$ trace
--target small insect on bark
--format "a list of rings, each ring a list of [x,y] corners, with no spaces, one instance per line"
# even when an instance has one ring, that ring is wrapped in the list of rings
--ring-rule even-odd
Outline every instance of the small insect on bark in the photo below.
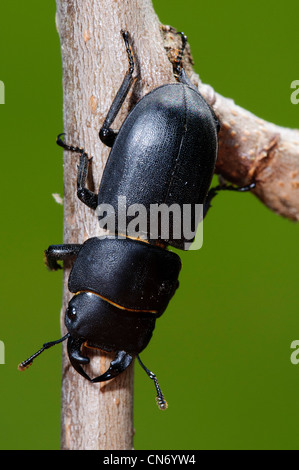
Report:
[[[58,262],[75,258],[68,282],[69,291],[74,294],[65,313],[65,323],[68,333],[56,341],[45,343],[41,349],[18,366],[23,371],[46,349],[66,340],[69,359],[74,369],[86,379],[94,383],[108,380],[117,376],[127,368],[135,357],[148,375],[154,382],[157,394],[157,402],[160,409],[166,409],[167,405],[155,375],[142,362],[139,355],[150,341],[157,320],[163,313],[179,285],[178,280],[181,264],[179,256],[171,251],[171,246],[183,250],[187,249],[194,238],[188,240],[182,230],[179,237],[173,235],[173,219],[166,237],[160,228],[154,238],[149,230],[140,238],[131,237],[116,224],[115,231],[107,236],[90,238],[82,244],[51,245],[45,252],[47,265],[52,271],[62,268]],[[61,133],[57,139],[57,144],[67,151],[80,154],[80,162],[78,167],[77,190],[78,198],[94,211],[104,203],[114,207],[117,221],[118,197],[124,197],[128,208],[133,204],[142,204],[150,214],[150,206],[156,204],[177,205],[181,208],[188,203],[192,209],[192,223],[195,227],[199,221],[195,219],[195,205],[203,204],[203,218],[207,213],[213,198],[220,189],[246,191],[253,188],[254,184],[239,188],[229,185],[221,185],[209,190],[217,157],[219,124],[214,112],[188,78],[182,65],[183,56],[187,39],[184,33],[180,33],[181,45],[173,65],[176,82],[158,87],[140,99],[127,116],[119,130],[115,130],[111,127],[132,85],[134,70],[134,61],[129,33],[121,31],[129,62],[129,67],[99,133],[102,142],[111,148],[97,195],[87,188],[87,172],[90,158],[84,149],[64,143]],[[90,360],[80,352],[83,344],[106,351],[115,351],[115,358],[106,372],[94,378],[89,377],[83,368]],[[96,213],[100,224],[104,216]],[[128,214],[126,221],[126,227],[131,220]]]

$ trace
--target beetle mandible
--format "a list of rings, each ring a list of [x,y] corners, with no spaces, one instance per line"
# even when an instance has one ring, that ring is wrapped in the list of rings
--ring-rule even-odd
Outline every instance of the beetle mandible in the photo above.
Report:
[[[164,312],[177,287],[181,263],[178,255],[168,250],[169,246],[184,250],[188,248],[193,239],[187,239],[182,230],[179,237],[173,235],[173,221],[170,221],[170,230],[165,238],[160,225],[155,239],[149,229],[138,239],[129,236],[116,224],[114,233],[101,237],[93,237],[81,244],[51,245],[45,252],[47,265],[52,271],[60,268],[59,260],[75,259],[68,281],[69,290],[74,294],[65,313],[65,323],[68,333],[59,340],[45,343],[41,349],[18,366],[23,371],[46,349],[67,339],[68,356],[74,369],[85,378],[94,383],[114,378],[126,369],[135,357],[156,385],[158,407],[165,409],[167,405],[155,375],[145,367],[139,356],[150,340],[158,317]],[[180,33],[182,42],[174,64],[175,83],[162,85],[141,98],[129,113],[118,132],[111,127],[132,85],[134,69],[134,61],[129,33],[121,31],[129,61],[129,68],[99,133],[100,140],[111,149],[103,174],[98,194],[91,192],[86,185],[89,158],[84,149],[66,144],[59,135],[56,142],[66,150],[80,154],[77,183],[77,194],[80,200],[90,208],[95,210],[103,204],[108,204],[115,208],[117,221],[118,197],[125,197],[127,207],[133,204],[142,204],[149,213],[152,204],[178,205],[181,209],[186,203],[192,207],[192,223],[197,225],[194,208],[198,203],[203,205],[203,219],[211,205],[211,201],[220,189],[247,191],[255,187],[255,182],[240,188],[229,185],[221,185],[209,190],[217,158],[219,124],[214,112],[188,78],[182,65],[182,59],[187,39],[184,33]],[[82,344],[108,351],[115,351],[116,355],[106,373],[91,379],[82,367],[90,359],[81,353]],[[99,222],[103,221],[103,214],[97,213]],[[127,215],[126,227],[131,220]]]

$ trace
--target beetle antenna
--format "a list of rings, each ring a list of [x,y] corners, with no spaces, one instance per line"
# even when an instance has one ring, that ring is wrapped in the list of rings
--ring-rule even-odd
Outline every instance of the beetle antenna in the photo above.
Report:
[[[146,372],[150,379],[154,380],[155,385],[157,393],[156,401],[158,406],[161,410],[163,410],[167,409],[168,405],[168,404],[164,397],[162,392],[155,374],[150,371],[142,362],[138,354],[137,356],[138,362],[145,371]]]
[[[29,367],[29,365],[31,365],[34,359],[38,356],[45,350],[57,344],[62,342],[67,339],[70,335],[70,333],[67,333],[66,335],[59,339],[55,341],[49,342],[44,344],[43,347],[34,354],[24,361],[19,364],[18,366],[18,370],[22,371]]]

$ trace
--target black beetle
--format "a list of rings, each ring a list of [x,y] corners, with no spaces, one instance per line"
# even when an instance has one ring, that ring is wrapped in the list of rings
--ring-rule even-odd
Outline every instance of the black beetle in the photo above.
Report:
[[[68,332],[62,339],[47,343],[35,354],[20,364],[19,368],[23,370],[44,350],[66,339],[69,358],[72,365],[82,376],[93,382],[101,382],[117,376],[129,366],[135,356],[156,386],[158,406],[164,410],[167,405],[154,374],[148,370],[140,360],[139,354],[147,345],[152,335],[156,320],[165,310],[178,285],[178,278],[181,267],[180,257],[166,248],[170,246],[185,250],[193,239],[187,239],[182,230],[179,237],[174,236],[174,222],[172,218],[168,235],[164,236],[160,224],[155,238],[149,229],[145,230],[140,238],[129,237],[117,223],[113,235],[88,239],[84,244],[52,245],[45,252],[48,268],[55,270],[61,267],[56,261],[76,258],[69,279],[69,290],[74,294],[65,313],[65,322]],[[129,60],[129,68],[99,133],[102,142],[112,148],[103,175],[98,194],[94,194],[86,186],[87,172],[89,160],[88,155],[83,149],[65,144],[59,135],[56,142],[66,150],[81,154],[78,170],[78,198],[94,211],[105,203],[114,208],[117,221],[119,196],[125,198],[127,208],[136,203],[143,205],[149,214],[151,206],[165,204],[169,207],[175,204],[181,208],[188,204],[192,209],[192,225],[197,226],[194,208],[198,204],[203,204],[203,218],[207,213],[211,200],[219,189],[245,191],[253,188],[255,183],[241,188],[224,185],[209,190],[217,157],[219,123],[213,111],[198,91],[189,80],[181,64],[187,37],[181,32],[182,44],[174,64],[174,72],[177,82],[160,86],[142,98],[129,113],[119,131],[112,130],[111,126],[133,83],[134,62],[128,32],[122,31]],[[81,354],[81,347],[84,343],[89,346],[117,353],[106,372],[98,377],[91,379],[81,367],[90,360]],[[130,216],[126,214],[125,227],[131,222]],[[103,213],[98,213],[99,223],[103,221]]]

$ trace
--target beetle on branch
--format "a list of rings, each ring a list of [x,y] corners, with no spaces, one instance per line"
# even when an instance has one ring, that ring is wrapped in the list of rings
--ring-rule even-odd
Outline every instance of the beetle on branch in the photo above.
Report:
[[[194,240],[187,239],[182,231],[178,239],[171,229],[167,240],[160,229],[156,238],[152,238],[150,230],[137,239],[129,236],[117,224],[115,233],[89,239],[83,244],[51,245],[45,253],[48,267],[53,270],[60,269],[59,260],[75,259],[68,283],[70,292],[74,293],[65,314],[65,322],[68,332],[62,339],[45,344],[40,350],[21,364],[19,368],[23,370],[44,350],[67,339],[69,359],[75,370],[85,378],[93,383],[106,381],[117,376],[129,366],[135,356],[156,386],[158,406],[164,410],[167,405],[155,375],[144,366],[139,356],[150,340],[157,319],[164,312],[178,285],[178,277],[181,267],[180,257],[167,249],[168,245],[183,250]],[[66,144],[58,135],[57,143],[66,150],[81,154],[77,182],[77,195],[84,204],[95,211],[102,204],[109,204],[116,209],[119,196],[125,196],[128,205],[141,204],[150,212],[151,204],[179,205],[182,209],[187,203],[193,210],[197,204],[203,204],[203,218],[207,214],[212,199],[220,189],[247,191],[255,187],[255,181],[244,187],[238,187],[223,185],[209,190],[217,158],[219,123],[212,109],[189,80],[181,64],[187,38],[180,32],[182,43],[174,63],[174,73],[178,82],[159,87],[143,97],[131,111],[118,132],[111,127],[133,83],[134,63],[128,32],[122,31],[129,61],[129,68],[99,133],[102,142],[112,148],[104,172],[98,194],[93,193],[86,186],[89,158],[84,149]],[[91,379],[81,366],[90,362],[89,358],[81,354],[82,344],[106,351],[116,351],[116,356],[105,373]],[[194,209],[192,225],[197,225]],[[131,222],[127,216],[126,226]]]

